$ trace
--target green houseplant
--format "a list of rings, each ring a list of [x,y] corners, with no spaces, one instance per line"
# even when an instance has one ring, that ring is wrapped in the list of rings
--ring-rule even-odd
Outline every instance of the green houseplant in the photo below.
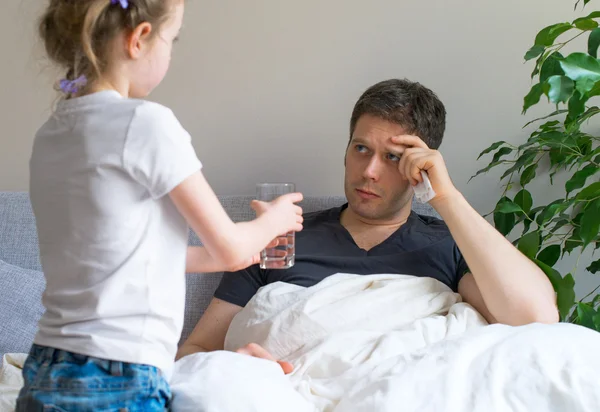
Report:
[[[534,44],[525,55],[525,60],[536,63],[532,74],[533,86],[524,99],[523,115],[544,96],[556,107],[547,116],[527,122],[526,126],[537,125],[536,129],[523,144],[516,146],[503,141],[495,142],[478,156],[491,155],[491,162],[473,177],[495,168],[503,168],[504,191],[493,212],[495,226],[503,235],[516,234],[515,245],[544,271],[555,288],[561,320],[578,324],[600,331],[600,285],[582,299],[576,301],[574,272],[561,274],[553,267],[566,254],[580,254],[592,247],[595,253],[600,247],[600,172],[600,136],[590,132],[589,120],[599,114],[598,99],[600,95],[600,61],[597,57],[600,44],[600,11],[593,11],[588,15],[570,22],[558,23],[545,28],[537,34]],[[564,195],[549,204],[536,204],[528,186],[537,179],[548,179],[553,185],[555,173],[569,173],[564,189]],[[600,272],[600,260],[594,255],[593,262],[585,270],[594,274]],[[587,41],[587,51],[566,52],[582,42],[582,35]],[[574,6],[585,6],[592,0],[580,0]]]

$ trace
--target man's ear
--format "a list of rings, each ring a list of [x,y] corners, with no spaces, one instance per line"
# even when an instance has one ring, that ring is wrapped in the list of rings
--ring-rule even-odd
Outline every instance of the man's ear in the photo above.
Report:
[[[129,34],[126,38],[127,45],[126,43],[127,52],[128,56],[132,59],[137,59],[141,57],[145,50],[152,34],[153,29],[151,24],[147,22],[143,22],[135,28]]]

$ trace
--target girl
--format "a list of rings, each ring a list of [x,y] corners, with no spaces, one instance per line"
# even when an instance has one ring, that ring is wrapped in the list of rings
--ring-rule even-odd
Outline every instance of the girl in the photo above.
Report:
[[[46,311],[39,323],[39,330],[24,369],[25,385],[18,398],[17,411],[118,411],[148,411],[168,409],[171,396],[167,381],[182,328],[185,297],[184,272],[207,272],[241,269],[257,262],[257,253],[283,232],[302,230],[302,210],[295,204],[303,197],[298,193],[284,196],[270,203],[256,202],[252,205],[259,217],[252,222],[233,224],[200,171],[201,165],[192,148],[189,135],[168,108],[142,100],[162,81],[169,67],[172,47],[181,27],[184,11],[184,0],[51,0],[39,27],[49,57],[68,71],[60,86],[66,96],[36,135],[31,161],[30,197],[37,220],[41,259],[47,282],[43,299]],[[197,232],[205,247],[187,249],[188,224]]]

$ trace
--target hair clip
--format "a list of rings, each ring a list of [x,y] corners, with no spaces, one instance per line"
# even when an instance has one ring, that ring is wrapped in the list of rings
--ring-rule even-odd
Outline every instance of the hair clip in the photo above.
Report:
[[[87,84],[87,77],[83,75],[78,78],[74,80],[70,81],[71,80],[65,79],[61,80],[59,84],[60,89],[66,94],[74,94],[78,93],[79,89]]]
[[[113,5],[117,5],[118,4],[124,9],[128,9],[129,5],[129,1],[127,0],[111,0],[111,4]]]

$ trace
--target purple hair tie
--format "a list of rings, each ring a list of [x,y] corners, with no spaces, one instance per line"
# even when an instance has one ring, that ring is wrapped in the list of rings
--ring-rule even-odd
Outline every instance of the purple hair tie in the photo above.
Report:
[[[87,84],[87,77],[83,75],[78,78],[74,80],[70,81],[71,80],[65,79],[61,80],[59,84],[61,90],[66,94],[77,94],[81,87]]]
[[[117,5],[118,4],[124,9],[128,9],[129,5],[129,1],[127,0],[111,0],[111,4],[113,5]]]

